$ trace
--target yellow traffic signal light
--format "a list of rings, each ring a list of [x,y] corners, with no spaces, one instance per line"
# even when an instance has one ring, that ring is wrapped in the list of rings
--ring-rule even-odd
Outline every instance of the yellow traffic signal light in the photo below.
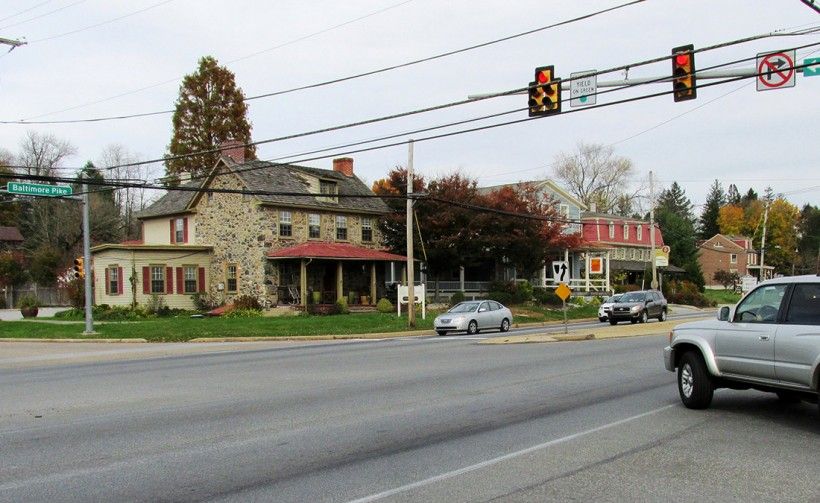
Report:
[[[561,113],[561,80],[554,77],[554,66],[548,66],[535,68],[535,81],[529,84],[529,98],[528,102],[529,110],[529,116],[539,116]]]
[[[84,265],[84,261],[83,257],[79,257],[74,259],[74,279],[81,279],[85,277]]]
[[[672,49],[673,80],[674,102],[696,99],[696,84],[694,52],[694,46],[690,44]]]

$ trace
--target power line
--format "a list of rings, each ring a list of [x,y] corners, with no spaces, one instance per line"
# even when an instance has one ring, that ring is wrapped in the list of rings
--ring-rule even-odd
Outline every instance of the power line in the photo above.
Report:
[[[7,16],[3,18],[0,18],[0,22],[4,21],[25,13],[40,7],[41,6],[51,2],[52,0],[47,0],[45,1],[40,3],[11,15]]]
[[[407,67],[466,52],[476,49],[518,38],[583,20],[625,7],[644,2],[646,0],[634,0],[623,4],[591,13],[567,20],[463,48],[403,63],[361,73],[297,87],[262,94],[244,98],[247,101],[269,97],[326,86]],[[56,121],[32,121],[25,119],[18,121],[0,121],[6,124],[69,124],[127,119],[169,114],[175,110],[163,110],[152,112],[85,119],[72,119]],[[131,94],[167,83],[178,81],[180,79],[174,79],[137,90],[83,105],[68,108],[31,117],[33,119],[67,111]],[[300,38],[277,47],[281,47],[339,27],[375,14],[374,13],[352,20],[305,37]],[[254,54],[233,60],[227,63],[238,61],[272,49],[268,49]],[[389,8],[396,7],[408,2],[404,1]],[[382,12],[388,9],[382,9],[376,13]]]
[[[87,0],[80,0],[56,9],[36,16],[31,18],[8,25],[1,27],[0,26],[0,30],[5,29],[27,23],[47,16],[61,11],[85,2]],[[50,1],[43,2],[23,11],[19,12],[16,14],[2,19],[1,21],[14,17],[25,12],[27,12],[45,4],[51,2]]]

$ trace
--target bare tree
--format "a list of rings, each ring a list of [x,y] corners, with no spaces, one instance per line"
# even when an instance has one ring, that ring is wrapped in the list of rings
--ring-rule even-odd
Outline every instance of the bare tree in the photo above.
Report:
[[[554,165],[554,176],[563,183],[568,190],[591,209],[595,207],[599,212],[611,212],[626,208],[632,209],[630,203],[636,200],[643,187],[630,191],[629,181],[635,172],[632,163],[629,159],[615,156],[612,148],[604,145],[578,143],[577,153],[573,155],[559,154]]]
[[[105,179],[119,182],[138,183],[150,180],[155,176],[151,167],[147,165],[127,166],[140,161],[140,156],[127,150],[127,148],[119,144],[109,144],[103,151],[100,157],[99,165],[105,170]],[[114,191],[114,199],[122,217],[126,238],[131,239],[139,237],[139,226],[134,214],[146,207],[154,197],[153,192],[143,187],[125,187]]]
[[[59,139],[52,134],[43,134],[28,130],[20,143],[20,152],[17,157],[17,162],[20,167],[18,171],[22,174],[44,176],[51,176],[64,160],[76,154],[76,148],[67,141]]]

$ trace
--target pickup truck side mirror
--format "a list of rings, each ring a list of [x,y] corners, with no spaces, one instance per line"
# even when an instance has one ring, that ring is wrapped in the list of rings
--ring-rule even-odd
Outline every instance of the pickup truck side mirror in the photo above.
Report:
[[[728,306],[725,306],[721,307],[718,313],[718,320],[721,321],[729,321],[730,308]]]

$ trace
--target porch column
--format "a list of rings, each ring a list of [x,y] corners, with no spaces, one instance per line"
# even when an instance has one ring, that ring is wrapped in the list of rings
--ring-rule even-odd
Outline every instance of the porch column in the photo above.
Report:
[[[343,262],[338,260],[337,265],[336,278],[337,300],[340,300],[344,298],[343,289]]]
[[[463,265],[459,265],[459,291],[463,293],[464,291],[465,293],[465,269]]]
[[[403,264],[402,266],[401,279],[401,283],[403,286],[407,286],[407,271],[406,264]]]
[[[304,259],[302,259],[300,265],[300,304],[303,306],[307,306],[307,261]]]
[[[590,276],[589,278],[590,270],[590,258],[591,252],[587,252],[585,255],[585,291],[589,293],[590,285]]]
[[[370,270],[370,294],[371,304],[375,305],[377,302],[376,296],[377,294],[376,266],[376,262],[372,262]]]
[[[542,288],[546,287],[547,269],[547,264],[543,265],[541,270],[539,279],[540,285]]]
[[[610,262],[611,254],[610,250],[607,250],[606,255],[606,283],[605,288],[607,292],[611,291],[610,284]]]

